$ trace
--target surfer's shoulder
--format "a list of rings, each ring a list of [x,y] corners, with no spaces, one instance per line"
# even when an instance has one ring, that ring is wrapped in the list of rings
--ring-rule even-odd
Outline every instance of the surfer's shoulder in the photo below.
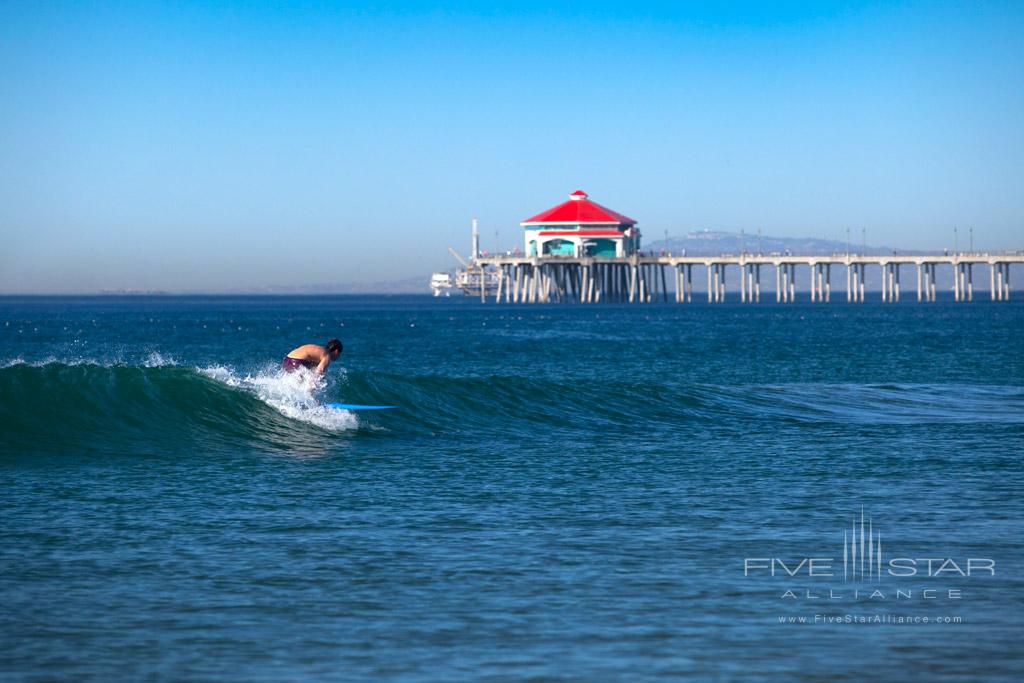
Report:
[[[294,358],[300,360],[306,360],[311,358],[315,358],[318,360],[323,355],[324,351],[323,347],[315,344],[304,344],[294,349],[287,354],[288,357]]]

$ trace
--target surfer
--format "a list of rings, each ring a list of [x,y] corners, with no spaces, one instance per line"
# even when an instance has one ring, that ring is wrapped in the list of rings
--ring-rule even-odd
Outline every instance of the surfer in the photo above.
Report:
[[[312,370],[319,375],[323,375],[330,363],[341,355],[343,348],[342,342],[337,339],[331,339],[323,346],[312,344],[306,344],[298,347],[287,354],[283,360],[282,367],[287,372],[292,372],[301,368],[306,368]]]

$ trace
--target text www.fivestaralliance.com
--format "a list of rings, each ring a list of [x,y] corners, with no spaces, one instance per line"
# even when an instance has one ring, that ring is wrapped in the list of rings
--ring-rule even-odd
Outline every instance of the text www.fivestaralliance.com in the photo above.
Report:
[[[778,623],[783,624],[806,625],[876,624],[911,625],[929,625],[960,624],[964,623],[962,616],[934,616],[879,614],[864,614],[826,615],[816,614],[812,616],[804,615],[784,615],[778,616]]]

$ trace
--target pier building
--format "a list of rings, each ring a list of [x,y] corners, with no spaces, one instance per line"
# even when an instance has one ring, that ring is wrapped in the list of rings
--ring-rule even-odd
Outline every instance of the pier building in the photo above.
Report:
[[[529,257],[627,257],[636,254],[640,248],[640,233],[635,220],[592,201],[584,191],[577,190],[570,194],[568,200],[521,222],[524,232],[524,252]]]

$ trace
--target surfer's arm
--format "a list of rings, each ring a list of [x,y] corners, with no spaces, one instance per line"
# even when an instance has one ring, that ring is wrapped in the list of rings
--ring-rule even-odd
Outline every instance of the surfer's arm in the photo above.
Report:
[[[319,375],[324,375],[331,361],[328,354],[324,354],[321,359],[316,368],[315,367],[315,372]]]

